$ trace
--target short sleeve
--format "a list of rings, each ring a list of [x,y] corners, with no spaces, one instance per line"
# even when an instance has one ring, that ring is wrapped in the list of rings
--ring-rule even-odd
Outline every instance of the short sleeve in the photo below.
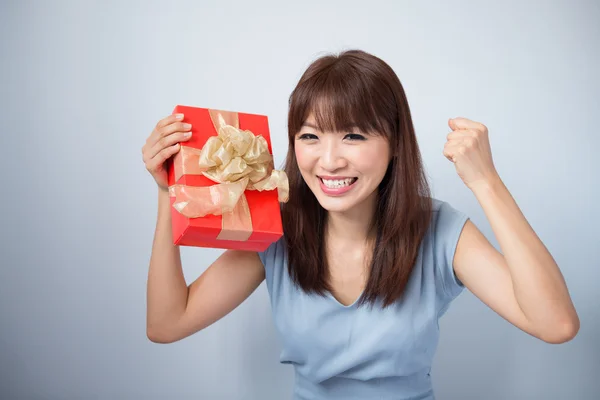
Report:
[[[436,266],[436,273],[438,286],[442,289],[440,294],[442,298],[442,307],[445,306],[462,292],[464,286],[456,276],[453,267],[453,261],[458,242],[463,228],[469,217],[464,213],[456,209],[446,202],[440,202],[439,208],[434,213],[434,235]]]
[[[265,269],[265,279],[269,293],[273,295],[273,290],[277,291],[278,283],[281,279],[281,276],[284,271],[285,255],[285,243],[283,237],[274,242],[264,251],[258,253],[260,259]]]

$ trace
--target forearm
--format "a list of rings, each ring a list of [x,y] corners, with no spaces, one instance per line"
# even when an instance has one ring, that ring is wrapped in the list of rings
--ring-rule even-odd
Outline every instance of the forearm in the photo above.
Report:
[[[579,321],[562,274],[557,264],[528,222],[503,182],[499,178],[497,181],[475,188],[473,192],[481,205],[488,219],[501,248],[511,275],[515,297],[527,319],[542,332],[554,332],[564,329],[566,333],[573,329],[577,330]]]
[[[147,286],[147,329],[149,335],[160,335],[164,326],[171,326],[185,311],[188,295],[188,289],[182,269],[179,246],[173,244],[172,233],[170,203],[168,193],[159,189],[158,200],[158,215],[149,268]]]

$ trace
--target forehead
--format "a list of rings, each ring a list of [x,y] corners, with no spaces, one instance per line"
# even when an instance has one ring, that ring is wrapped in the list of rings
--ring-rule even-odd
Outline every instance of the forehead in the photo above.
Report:
[[[317,130],[322,131],[324,130],[317,120],[317,118],[313,112],[310,112],[304,121],[301,127],[306,127]],[[344,125],[343,129],[361,129],[357,124],[353,123],[351,118],[346,118],[347,123]],[[333,128],[333,124],[329,123],[330,129]],[[334,130],[336,129],[331,129]]]

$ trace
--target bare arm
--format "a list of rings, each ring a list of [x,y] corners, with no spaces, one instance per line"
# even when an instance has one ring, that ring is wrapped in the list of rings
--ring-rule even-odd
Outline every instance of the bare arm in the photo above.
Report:
[[[169,199],[168,191],[158,189],[158,215],[149,268],[147,286],[147,334],[151,341],[164,341],[166,327],[171,326],[173,320],[184,313],[187,304],[188,290],[182,269],[179,247],[173,244],[172,235]]]
[[[444,147],[444,156],[454,163],[458,174],[480,203],[503,252],[501,253],[494,248],[473,223],[467,221],[461,234],[453,263],[455,273],[469,290],[495,311],[519,328],[548,343],[562,343],[572,339],[578,333],[580,322],[561,270],[544,244],[530,225],[501,179],[494,166],[487,127],[481,123],[464,118],[449,119],[449,126],[453,131],[447,136],[448,140]]]
[[[264,269],[261,261],[256,252],[227,250],[188,287],[185,281],[182,269],[179,247],[172,243],[172,233],[168,192],[159,189],[159,205],[157,223],[148,276],[147,291],[147,335],[152,342],[169,343],[182,339],[210,325],[225,316],[245,300],[260,284],[264,278]]]
[[[548,251],[528,223],[503,183],[499,181],[495,187],[475,189],[475,194],[481,203],[504,254],[498,252],[469,220],[461,234],[454,261],[454,269],[458,277],[470,291],[500,315],[524,331],[549,343],[562,343],[572,339],[579,331],[579,320],[561,271]]]

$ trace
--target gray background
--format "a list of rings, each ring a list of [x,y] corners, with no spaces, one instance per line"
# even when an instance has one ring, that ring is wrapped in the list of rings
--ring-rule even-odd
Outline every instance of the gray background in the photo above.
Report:
[[[600,399],[600,324],[598,211],[599,179],[597,115],[600,108],[600,5],[591,1],[522,2],[518,1],[392,2],[240,2],[75,2],[14,1],[0,3],[1,70],[1,213],[2,254],[0,276],[0,398],[11,399],[282,399],[291,396],[292,368],[278,364],[280,343],[275,333],[264,282],[250,298],[220,322],[193,336],[169,346],[148,342],[145,332],[145,285],[156,214],[156,188],[141,159],[141,147],[157,121],[182,104],[266,114],[270,119],[276,164],[280,166],[287,148],[286,129],[287,99],[302,72],[314,58],[327,52],[359,47],[382,58],[396,70],[406,90],[434,195],[467,213],[496,247],[497,242],[477,201],[442,154],[449,117],[464,116],[488,125],[496,167],[522,210],[563,270],[581,319],[581,329],[574,341],[558,346],[542,343],[507,323],[466,291],[441,321],[442,337],[432,373],[439,399]],[[222,251],[184,247],[182,254],[187,280],[195,279]]]

